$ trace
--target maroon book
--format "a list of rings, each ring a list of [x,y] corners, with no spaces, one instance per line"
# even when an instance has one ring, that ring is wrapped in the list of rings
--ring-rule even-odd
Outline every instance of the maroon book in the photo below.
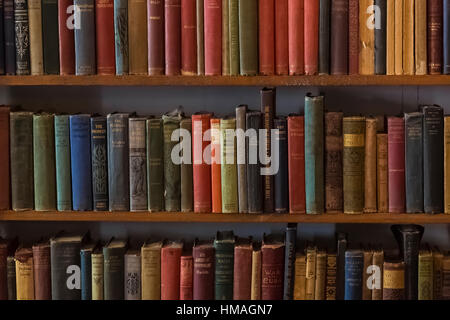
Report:
[[[278,75],[289,75],[289,53],[288,30],[288,0],[276,0],[275,3],[275,73]]]
[[[389,117],[388,120],[388,183],[389,201],[389,213],[401,213],[405,212],[405,128],[404,119],[401,117]]]
[[[183,254],[180,259],[180,300],[193,300],[193,259],[192,254]]]
[[[204,0],[204,21],[205,55],[205,75],[221,75],[222,69],[222,0]]]
[[[35,300],[52,300],[51,289],[51,275],[50,252],[50,244],[47,242],[35,245],[32,247],[33,253],[34,283],[35,285]]]
[[[165,45],[164,44],[164,30],[165,26],[164,21],[164,0],[153,1],[155,0],[147,0],[148,16],[148,71],[149,75],[163,75],[165,70],[164,61],[165,57],[164,56]]]
[[[270,235],[268,236],[264,235],[261,251],[262,253],[262,270],[261,293],[261,300],[282,300],[283,298],[284,265],[285,255],[285,245],[281,238]]]
[[[210,242],[203,243],[196,241],[193,248],[193,258],[194,262],[193,269],[193,300],[214,300],[215,294],[215,251],[212,243]]]
[[[0,210],[6,210],[10,209],[10,172],[9,149],[9,121],[10,108],[5,106],[0,106]]]
[[[262,75],[273,75],[275,71],[275,4],[274,0],[259,0],[259,21],[265,23],[259,23],[259,73]]]
[[[304,127],[304,116],[292,115],[287,118],[288,128],[288,170],[289,192],[289,206],[291,214],[302,214],[306,213],[305,174],[305,156],[304,152],[305,150]]]
[[[102,1],[96,1],[96,9],[95,13],[96,19],[96,42],[97,64],[97,74],[102,75],[115,75],[115,41],[114,18],[114,0],[104,0]]]
[[[181,0],[165,0],[165,71],[166,75],[181,75]]]
[[[60,75],[68,75],[75,74],[75,51],[74,28],[68,28],[67,23],[72,20],[71,17],[74,13],[73,10],[67,13],[69,6],[73,6],[74,3],[73,0],[59,0],[58,6],[59,42],[60,70]]]
[[[182,60],[181,69],[181,73],[184,75],[197,75],[197,40],[196,17],[196,0],[181,0],[181,62]]]
[[[442,26],[443,20],[443,0],[427,0],[427,7],[428,35],[428,68],[430,74],[441,74],[442,72],[443,46],[442,47],[443,35],[443,30]]]
[[[348,29],[349,31],[348,36],[348,40],[349,50],[348,48],[349,56],[348,66],[349,68],[349,74],[359,74],[359,0],[349,0],[349,23]]]
[[[238,240],[234,250],[234,267],[233,294],[233,300],[251,300],[251,288],[252,266],[252,260],[253,248],[252,244],[251,239],[244,239],[242,240]]]

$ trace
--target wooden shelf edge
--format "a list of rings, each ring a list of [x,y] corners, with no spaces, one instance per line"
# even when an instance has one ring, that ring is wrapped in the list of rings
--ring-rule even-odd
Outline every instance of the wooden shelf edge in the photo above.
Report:
[[[44,212],[28,211],[24,212],[4,211],[0,211],[0,221],[27,221],[82,222],[147,222],[190,223],[274,223],[337,224],[436,224],[450,224],[450,215],[441,214],[437,215],[421,214],[393,214],[385,213],[351,215],[343,214],[301,215],[279,214],[263,214],[259,215],[245,214],[209,214],[187,213],[172,213],[126,212]]]

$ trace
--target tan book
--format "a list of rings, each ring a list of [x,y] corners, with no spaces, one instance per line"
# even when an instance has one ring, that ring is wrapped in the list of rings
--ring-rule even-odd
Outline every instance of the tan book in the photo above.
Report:
[[[306,255],[301,253],[297,253],[295,263],[295,268],[294,291],[294,300],[305,300],[306,290]]]
[[[442,298],[442,265],[444,257],[444,254],[438,249],[440,248],[435,247],[432,252],[433,258],[433,299],[436,300],[441,300]]]
[[[386,213],[389,211],[388,208],[388,134],[377,134],[377,202],[378,212],[382,213]]]
[[[34,284],[33,257],[32,248],[26,248],[22,247],[17,250],[15,254],[16,274],[16,294],[17,300],[35,300],[34,289],[35,291]]]
[[[314,300],[325,300],[326,276],[327,278],[327,255],[326,251],[321,250],[317,252],[316,259],[316,274],[315,285],[314,296],[315,296]]]
[[[395,75],[403,75],[403,0],[394,0],[395,4],[394,28],[395,32],[394,54],[395,66]]]
[[[261,284],[262,266],[262,262],[261,260],[262,256],[260,247],[259,246],[255,248],[254,248],[252,256],[252,268],[251,291],[251,300],[260,300],[261,298]]]
[[[418,300],[433,300],[433,294],[434,296],[433,287],[433,275],[434,271],[433,266],[433,256],[431,250],[427,249],[422,249],[419,253],[418,274],[419,272],[418,279]]]
[[[104,300],[104,258],[103,253],[101,249],[97,249],[91,254],[91,258],[92,290],[92,300]]]
[[[390,0],[392,1],[387,1],[387,8],[386,13],[387,11],[386,32],[386,75],[395,75],[395,5],[394,0]]]
[[[371,282],[369,285],[369,278],[373,275],[371,265],[372,267],[373,261],[373,250],[369,249],[365,249],[364,252],[364,264],[363,268],[362,287],[362,300],[372,300],[372,291]]]
[[[367,28],[367,23],[369,16],[367,12],[368,8],[374,4],[374,0],[359,0],[359,36],[360,40],[359,51],[359,73],[363,75],[374,75],[374,30],[376,29]]]
[[[384,251],[381,249],[376,249],[373,253],[373,257],[372,264],[374,269],[372,275],[373,275],[372,280],[372,300],[382,300],[383,298],[383,273],[384,255]]]
[[[403,73],[406,75],[415,75],[414,44],[414,0],[403,0],[404,9],[403,10]]]
[[[450,214],[450,117],[445,117],[444,120],[444,211],[446,214]]]
[[[377,118],[366,118],[366,122],[365,137],[366,141],[365,146],[365,168],[364,170],[365,174],[364,185],[365,183],[364,198],[364,213],[373,213],[377,212]]]
[[[28,0],[28,7],[29,29],[30,53],[31,75],[43,75],[44,71],[43,62],[43,48],[42,25],[42,0]]]
[[[141,262],[142,300],[160,300],[161,296],[161,256],[162,242],[146,242],[141,249]]]
[[[427,75],[427,0],[415,0],[415,22],[414,26],[415,30],[415,40],[414,38],[415,46],[415,75]]]
[[[146,45],[148,40],[147,35],[147,0],[128,0],[128,26],[129,48],[129,73],[132,75],[144,75],[148,74],[148,46]]]
[[[306,273],[305,296],[305,300],[315,300],[315,291],[316,269],[316,264],[317,248],[313,247],[308,247],[306,254]]]

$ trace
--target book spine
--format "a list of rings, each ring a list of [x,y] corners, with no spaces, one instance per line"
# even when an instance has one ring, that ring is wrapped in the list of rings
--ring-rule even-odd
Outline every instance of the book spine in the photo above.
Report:
[[[107,141],[107,122],[106,117],[95,117],[91,119],[91,140],[92,172],[93,209],[96,211],[108,211],[109,206],[108,203],[108,164]]]
[[[50,245],[44,245],[42,246],[33,246],[33,264],[35,296],[35,300],[51,300],[51,285],[50,258]]]
[[[275,67],[275,75],[289,75],[289,49],[288,12],[288,0],[279,0],[275,2]]]
[[[75,67],[76,75],[92,75],[96,73],[96,58],[95,45],[96,41],[95,36],[95,9],[93,0],[74,0],[74,5],[76,5],[79,12],[76,16],[76,27],[74,31],[75,43]]]
[[[447,257],[443,259],[442,270],[442,275],[441,280],[442,286],[441,290],[442,290],[441,296],[441,300],[446,300],[450,299],[450,291],[449,293],[450,285],[450,261]]]
[[[443,74],[450,74],[450,5],[447,1],[443,1]],[[424,36],[426,40],[426,32]],[[426,12],[425,14],[425,19],[426,19]],[[425,24],[426,24],[426,20],[425,20]]]
[[[69,28],[67,24],[71,15],[74,11],[73,6],[73,0],[60,0],[58,3],[58,16],[59,48],[59,64],[60,75],[66,75],[75,74],[75,47],[74,32],[74,28]]]
[[[237,160],[238,186],[239,208],[239,213],[247,213],[248,211],[247,183],[246,156],[245,136],[246,126],[246,118],[247,106],[239,106],[236,110],[236,124]]]
[[[360,37],[359,42],[359,74],[366,75],[373,75],[375,71],[375,53],[374,49],[375,33],[375,28],[372,29],[367,26],[367,22],[368,16],[367,11],[370,9],[371,14],[373,11],[372,7],[374,4],[374,0],[365,0],[360,2],[359,15],[359,33]]]
[[[345,253],[347,249],[347,240],[345,235],[338,234],[337,245],[337,278],[336,276],[337,281],[336,296],[337,300],[344,300],[345,296]]]
[[[405,271],[405,266],[403,262],[399,263],[384,262],[383,273],[383,300],[405,300],[405,285],[404,281]]]
[[[174,75],[181,75],[181,31],[182,33],[181,24],[181,0],[165,0],[165,20],[164,18],[165,26],[165,74],[173,76]]]
[[[193,258],[190,254],[189,256],[182,256],[180,260],[180,300],[193,300]]]
[[[292,300],[294,296],[295,271],[296,249],[297,231],[297,227],[288,226],[286,230],[285,245],[284,270],[284,283],[283,300]]]
[[[415,40],[415,75],[427,75],[427,0],[415,0]],[[447,4],[444,0],[444,6]],[[445,49],[444,52],[448,52]],[[444,9],[444,13],[446,12]]]
[[[147,188],[147,170],[146,166],[147,162],[146,153],[146,118],[133,118],[129,120],[129,165],[130,179],[129,183],[130,193],[130,211],[145,211],[148,209]]]
[[[129,0],[128,7],[128,39],[129,61],[129,74],[134,75],[148,75],[148,48],[144,44],[148,42],[147,31],[148,27],[147,20],[147,0]],[[175,31],[181,32],[181,28]]]
[[[305,163],[304,116],[290,116],[288,119],[288,154],[289,194],[289,209],[291,214],[301,214],[306,213],[305,186]]]
[[[404,16],[403,12],[404,10],[404,6],[403,0],[394,0],[394,8],[395,12],[394,17],[394,25],[395,29],[394,34],[394,69],[395,75],[402,75],[404,70],[403,61],[403,32],[404,22],[403,20]]]
[[[283,290],[284,268],[284,256],[285,248],[283,244],[282,246],[276,245],[263,245],[261,250],[262,254],[261,263],[261,300],[283,300]]]
[[[4,0],[3,11],[5,43],[5,71],[7,75],[15,75],[16,69],[16,64],[15,33],[14,7],[14,0]]]
[[[367,30],[366,25],[366,20],[365,16],[367,8],[365,5],[368,0],[348,0],[348,56],[348,68],[349,74],[357,74],[361,71],[359,67],[363,63],[361,54],[365,51],[363,46],[360,47],[360,41],[363,41],[365,36],[364,32]],[[360,19],[362,25],[360,27]]]
[[[205,74],[210,76],[213,75],[221,75],[222,69],[222,41],[221,37],[222,33],[222,0],[204,0],[204,56]]]
[[[181,142],[184,147],[183,156],[186,161],[181,164],[181,212],[193,212],[194,210],[193,178],[192,145],[192,123],[191,119],[183,119],[180,123],[180,129],[185,130],[186,135],[181,137]],[[210,192],[210,187],[207,191]],[[210,173],[210,170],[207,171]],[[187,155],[184,154],[186,152]]]
[[[0,74],[3,75],[5,74],[5,36],[4,17],[4,0],[0,2]]]
[[[52,286],[51,291],[53,300],[81,300],[81,290],[80,286],[73,285],[72,279],[74,270],[78,269],[79,271],[81,261],[80,252],[81,246],[80,242],[72,242],[64,243],[52,240],[50,246],[51,276],[51,280]],[[73,270],[68,273],[67,270]]]
[[[264,75],[274,75],[275,71],[275,0],[259,0],[258,8],[259,12],[258,20],[265,23],[259,23],[259,74]]]
[[[172,150],[177,143],[171,140],[175,136],[174,131],[180,128],[180,121],[176,119],[165,119],[163,125],[164,143],[163,147],[164,155],[164,170],[165,210],[171,212],[179,212],[181,209],[181,168],[179,164],[173,163],[171,156]]]
[[[398,118],[390,117],[388,120],[388,168],[389,172],[388,177],[389,210],[390,213],[401,213],[405,211],[405,135],[405,127],[403,118]]]
[[[214,280],[214,272],[215,268],[214,255],[214,247],[195,247],[194,245],[193,252],[193,300],[214,300],[215,289]]]
[[[261,289],[262,277],[262,254],[261,250],[254,250],[252,254],[252,260],[251,283],[251,300],[261,300],[262,288]]]
[[[304,16],[304,0],[288,0],[288,49],[289,75],[300,75],[304,74]]]
[[[14,0],[14,12],[15,34],[15,55],[16,67],[15,65],[17,75],[30,75],[31,72],[30,67],[30,51],[29,32],[29,28],[28,9],[27,0]]]
[[[431,252],[422,252],[419,254],[418,271],[418,300],[433,300],[433,257]]]
[[[72,186],[73,209],[76,211],[88,211],[92,210],[92,181],[91,177],[92,173],[91,169],[90,122],[90,115],[75,115],[70,117],[70,132],[71,152]]]
[[[116,74],[119,75],[127,75],[129,72],[129,52],[128,29],[128,0],[114,0],[114,19],[115,41],[115,52]]]
[[[263,123],[263,127],[265,134],[265,151],[266,159],[264,167],[265,170],[269,170],[270,166],[273,164],[272,149],[272,130],[274,127],[273,121],[276,115],[276,92],[274,88],[263,88],[260,93],[261,99],[261,110]],[[263,196],[264,204],[264,212],[269,212],[269,213],[274,211],[274,177],[271,175],[263,175],[263,182],[264,198]]]
[[[363,287],[362,279],[364,260],[363,252],[359,251],[347,251],[345,255],[345,300],[362,300],[362,285]]]
[[[210,119],[211,131],[211,205],[213,213],[222,213],[222,194],[221,185],[222,187],[221,178],[221,143],[220,139],[221,135],[220,126],[220,119]]]
[[[326,252],[321,251],[317,253],[316,262],[316,277],[315,281],[314,300],[325,300],[326,295],[325,290],[326,286],[327,268],[327,256]]]
[[[328,254],[327,257],[326,284],[325,295],[325,299],[328,300],[336,300],[336,289],[337,263],[337,258],[336,254]]]
[[[385,213],[389,211],[389,199],[388,184],[388,134],[377,134],[377,202],[378,212]]]
[[[34,152],[33,156],[34,164],[34,186],[35,210],[40,211],[56,210],[56,193],[55,158],[55,147],[54,124],[54,115],[42,114],[42,115],[33,115],[33,146]]]
[[[373,259],[372,264],[376,269],[374,270],[379,270],[379,277],[372,280],[373,287],[372,292],[372,300],[382,300],[383,296],[383,272],[384,254],[383,250],[378,250],[373,253]],[[377,271],[375,271],[375,272],[371,274],[377,274]]]
[[[165,16],[164,12],[165,0],[147,0],[148,20],[147,33],[148,31],[148,74],[152,76],[157,75],[163,75],[165,72],[165,40],[164,42],[165,34]]]
[[[231,241],[227,239],[222,241],[216,240],[214,245],[215,249],[215,300],[233,300],[233,280],[234,258],[234,249],[235,245],[234,241],[235,240]]]
[[[158,212],[164,210],[164,148],[163,127],[163,123],[161,119],[149,119],[147,122],[147,176],[148,204],[148,208],[150,212]]]
[[[237,176],[236,153],[236,138],[235,136],[236,122],[234,118],[230,119],[221,119],[220,125],[221,129],[221,155],[222,159],[221,170],[222,194],[222,213],[235,213],[239,212],[238,203]]]
[[[230,75],[235,76],[240,75],[240,59],[239,54],[240,56],[239,41],[239,0],[229,0],[229,33],[230,49],[229,47],[230,52],[229,57],[230,55]]]
[[[141,268],[142,276],[142,300],[161,300],[161,247],[151,248],[148,249],[142,248],[141,255],[142,264]]]
[[[450,118],[445,117],[444,120],[444,211],[446,214],[450,214],[450,157]]]
[[[323,174],[324,170],[324,148],[323,144],[324,140],[324,133],[323,120],[324,116],[323,105],[323,96],[311,97],[313,96],[306,96],[305,101],[305,176],[306,198],[306,214],[319,214],[324,212],[324,179]]]
[[[196,0],[182,0],[181,3],[181,75],[197,75],[197,49],[196,12]],[[150,53],[150,47],[149,50]]]
[[[436,300],[442,300],[442,283],[443,265],[444,257],[443,253],[442,253],[437,250],[433,250],[432,254],[433,256],[433,299]]]
[[[126,254],[124,261],[124,277],[125,275],[124,284],[124,288],[125,290],[124,295],[125,300],[141,300],[141,259],[140,255],[136,254]]]
[[[102,1],[96,1],[95,13],[96,23],[96,48],[97,74],[102,75],[116,75],[115,64],[115,44],[114,21],[114,0],[104,0]]]
[[[319,56],[319,1],[315,0],[306,0],[304,3],[304,53],[305,75],[313,75],[318,74]]]
[[[31,252],[22,255],[21,257],[17,257],[16,253],[16,280],[17,296],[17,300],[35,300],[35,295],[33,264],[33,258],[31,249],[28,250]]]
[[[17,300],[16,287],[16,275],[15,262],[14,257],[10,256],[8,257],[7,258],[7,281],[8,299],[9,301],[13,300]]]
[[[97,254],[92,254],[91,258],[92,266],[91,264],[92,272],[92,300],[104,300],[104,259],[103,254],[99,253],[95,253]]]
[[[418,213],[423,212],[423,199],[424,195],[423,184],[423,115],[418,113],[412,114],[405,114],[405,186],[406,208],[406,213]]]
[[[44,70],[46,74],[60,74],[59,61],[59,44],[58,21],[58,0],[42,0],[42,31],[44,36],[43,39],[43,58]],[[30,33],[31,31],[31,25],[30,27]]]
[[[205,41],[204,18],[204,0],[196,0],[196,13],[197,19],[196,23],[197,45],[197,75],[205,75]]]
[[[331,7],[330,0],[320,0],[319,5],[319,68],[318,70],[319,74],[330,74],[330,5]]]
[[[128,126],[129,116],[126,114],[112,114],[107,117],[108,157],[108,173],[109,207],[109,211],[129,211],[129,148],[128,137]]]
[[[258,74],[258,0],[239,0],[239,31],[240,63],[240,74],[244,76],[252,76]]]
[[[374,60],[374,64],[375,74],[380,75],[386,74],[386,56],[387,50],[386,45],[387,23],[387,0],[374,0],[374,4],[379,8],[380,12],[379,21],[375,20],[375,23],[379,22],[379,28],[375,28],[374,33],[374,53],[375,57]]]
[[[251,270],[252,262],[252,249],[251,245],[246,246],[242,245],[243,246],[236,246],[234,252],[233,292],[233,300],[251,300],[251,282],[252,268]]]
[[[403,23],[403,68],[404,74],[409,75],[415,75],[414,44],[415,46],[414,39],[414,4],[415,0],[404,0]]]
[[[428,62],[428,68],[429,74],[442,74],[442,58],[443,52],[442,47],[443,33],[442,29],[443,11],[443,1],[437,0],[428,0],[427,3],[427,20],[428,22],[427,27],[428,37],[427,35],[428,43],[428,50],[427,54]]]
[[[274,178],[274,206],[275,212],[280,213],[285,213],[289,211],[289,198],[288,165],[288,153],[287,130],[287,122],[286,118],[281,118],[277,119],[274,119],[274,127],[276,131],[275,140],[278,145],[278,155],[274,155],[277,162],[276,166],[278,170]]]
[[[226,76],[230,76],[230,38],[229,15],[229,0],[222,0],[222,25],[221,29],[222,33],[221,35],[222,43],[222,75]]]
[[[343,112],[327,112],[325,115],[325,193],[325,209],[327,213],[343,212],[343,177],[342,173],[343,163],[343,136],[342,128]]]
[[[315,298],[315,288],[316,268],[317,248],[308,248],[306,251],[306,263],[305,286],[305,300],[314,300]]]
[[[372,265],[373,259],[373,251],[369,249],[365,249],[364,252],[364,256],[362,274],[362,300],[372,300],[372,290],[370,286],[368,285],[369,277],[373,276],[372,275],[372,272],[367,272],[371,269],[368,268]]]
[[[92,300],[92,258],[91,251],[87,250],[80,250],[80,258],[81,280],[81,300]]]
[[[299,254],[296,256],[295,263],[295,274],[294,287],[293,300],[305,300],[306,298],[306,256],[303,254]]]
[[[10,195],[11,197],[10,178],[10,107],[1,107],[0,110],[0,170],[0,176],[4,178],[0,182],[0,210],[6,210],[10,209]]]
[[[365,126],[365,160],[364,175],[365,173],[364,182],[364,212],[369,213],[373,213],[377,212],[377,158],[376,149],[377,143],[376,139],[377,135],[377,118],[367,118]]]
[[[395,5],[394,1],[387,1],[386,8],[386,75],[395,75]]]
[[[263,178],[260,173],[261,166],[259,161],[254,157],[259,154],[259,148],[261,148],[258,141],[259,133],[263,127],[262,118],[262,114],[258,112],[254,112],[246,114],[246,129],[254,133],[246,137],[246,143],[247,183],[248,213],[262,213],[264,209],[263,196]]]
[[[70,130],[69,115],[57,115],[54,117],[55,135],[55,155],[56,177],[56,184],[57,206],[58,211],[68,211],[72,210],[72,201],[71,178],[71,167],[70,134]]]
[[[7,243],[3,243],[0,247],[0,300],[3,301],[8,300],[8,272],[7,267],[8,269],[8,263],[7,259],[8,255],[8,247]]]
[[[42,28],[43,24],[42,17],[43,9],[41,0],[28,0],[28,6],[29,28],[30,55],[31,75],[41,75],[44,73],[43,50],[43,32]]]
[[[348,73],[348,55],[349,39],[348,35],[349,25],[348,19],[349,15],[349,0],[335,0],[331,2],[331,35],[330,54],[331,58],[330,67],[330,73],[334,75],[344,75]]]
[[[182,248],[177,248],[163,247],[161,251],[161,300],[180,300],[180,261],[182,252]]]
[[[103,248],[104,264],[104,300],[124,300],[124,295],[125,291],[124,284],[124,248],[107,248]]]

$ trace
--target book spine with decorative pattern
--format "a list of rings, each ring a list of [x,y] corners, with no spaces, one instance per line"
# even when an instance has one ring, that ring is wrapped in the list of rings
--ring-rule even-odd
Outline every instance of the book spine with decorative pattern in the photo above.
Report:
[[[365,1],[371,1],[369,0],[348,0],[348,70],[349,74],[358,74],[360,70],[360,64],[363,63],[361,53],[363,52],[363,48],[361,46],[359,42],[363,40],[365,30],[361,30],[366,26],[366,22],[364,16],[360,18],[360,9],[364,15],[367,8],[365,5],[364,7]],[[361,19],[362,26],[360,26],[360,21]]]
[[[164,180],[165,210],[171,212],[177,212],[181,211],[181,167],[179,164],[175,164],[172,160],[171,155],[173,149],[177,143],[176,141],[172,141],[172,137],[177,137],[179,141],[179,134],[174,134],[174,131],[180,128],[180,119],[173,117],[168,117],[163,120],[163,128],[164,142],[163,146],[164,158]]]
[[[336,277],[337,273],[337,258],[336,254],[328,254],[327,257],[327,265],[326,284],[325,299],[328,300],[336,300],[336,291],[337,281]]]
[[[405,300],[405,264],[402,262],[391,262],[385,261],[383,268],[383,300]]]
[[[418,300],[433,300],[433,258],[431,250],[422,250],[419,254],[418,269]]]
[[[218,232],[214,242],[215,256],[215,300],[233,300],[233,283],[234,261],[235,238],[233,232]]]
[[[114,19],[115,41],[115,50],[116,72],[117,75],[127,75],[129,72],[129,59],[128,36],[128,0],[114,0]]]
[[[91,255],[91,261],[92,283],[92,300],[104,300],[104,258],[102,252],[96,252]]]
[[[147,176],[146,139],[146,118],[129,118],[129,168],[130,208],[131,211],[145,211],[148,209],[147,188]]]
[[[29,26],[28,9],[27,0],[14,0],[14,11],[15,33],[15,49],[16,75],[30,75],[31,71],[30,62],[30,51],[29,30]]]
[[[141,258],[139,252],[130,251],[124,255],[124,287],[125,291],[124,294],[125,295],[124,300],[141,300]]]
[[[364,212],[369,213],[373,213],[377,212],[377,156],[376,152],[377,140],[377,118],[366,118],[365,139],[365,164],[364,171],[365,175],[364,180],[365,187],[364,188]]]
[[[343,178],[342,171],[343,147],[342,140],[343,142],[342,128],[343,112],[327,112],[325,115],[325,209],[327,213],[343,212]]]
[[[109,207],[108,194],[108,165],[107,142],[107,122],[106,117],[91,117],[91,146],[92,168],[92,179],[93,201],[93,209],[96,211],[107,211]]]

